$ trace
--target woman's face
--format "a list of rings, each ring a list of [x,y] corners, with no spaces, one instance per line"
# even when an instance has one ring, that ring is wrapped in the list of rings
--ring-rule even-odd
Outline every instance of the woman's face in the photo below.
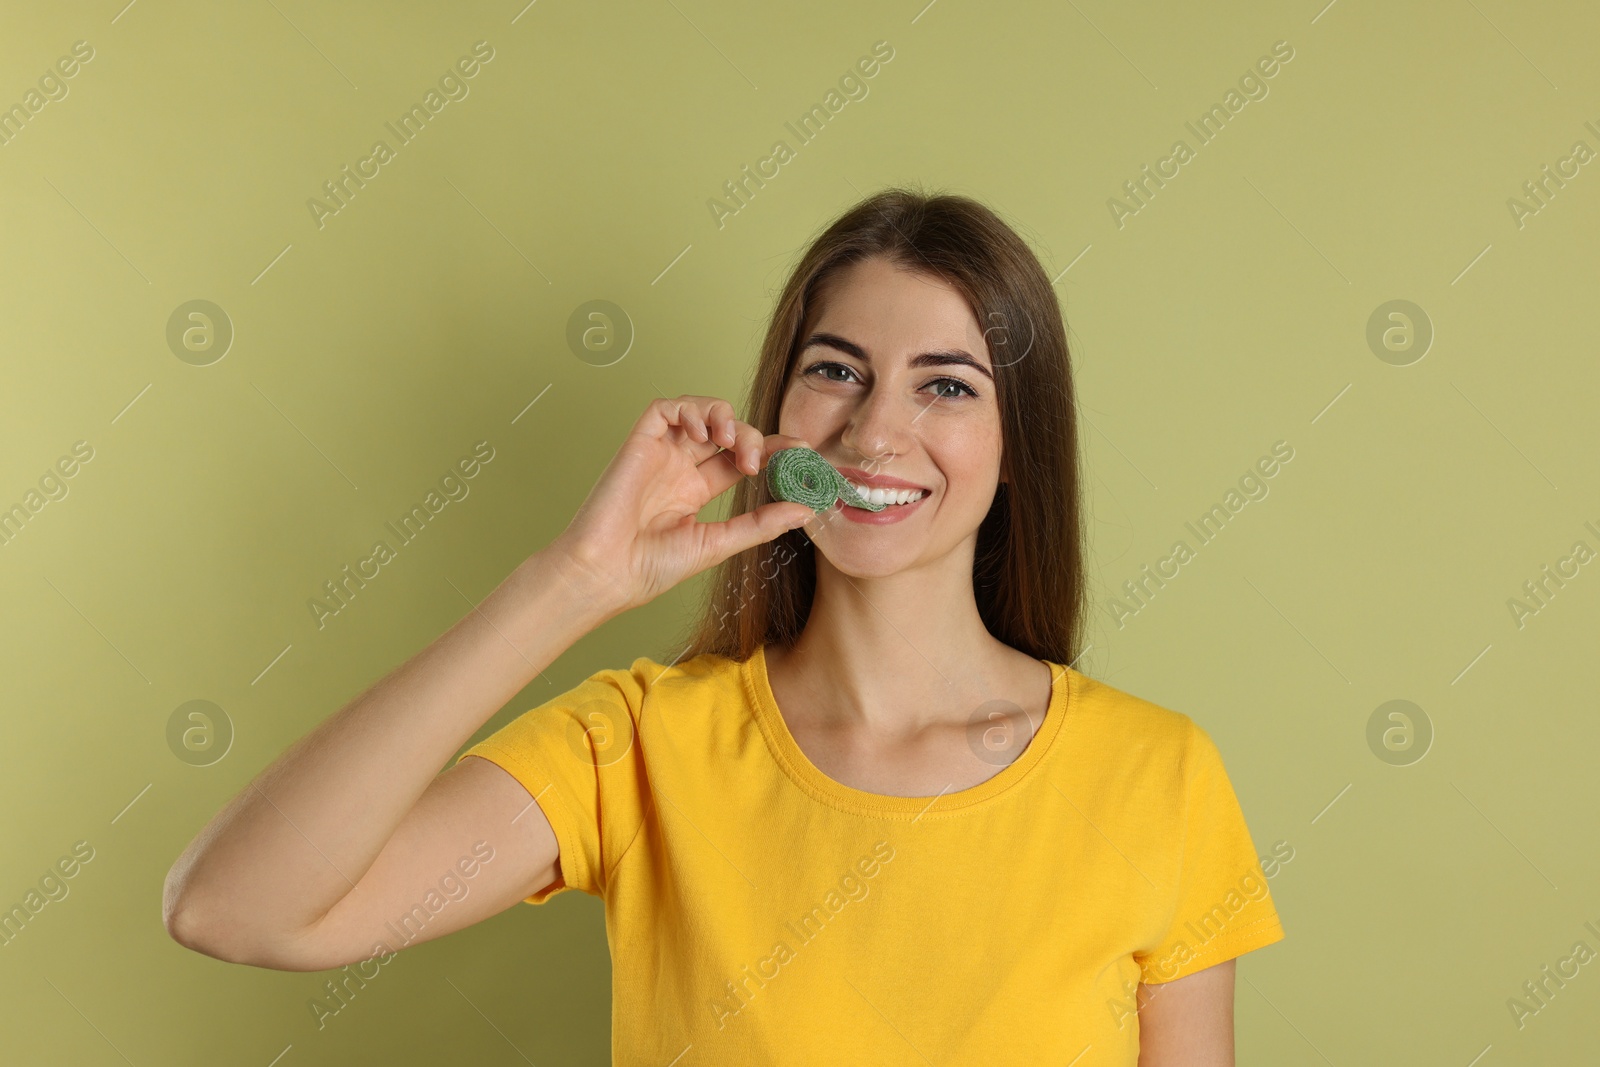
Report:
[[[778,432],[805,440],[856,484],[895,480],[925,489],[923,498],[912,504],[890,504],[878,514],[838,503],[807,523],[805,530],[833,566],[855,577],[877,577],[936,561],[968,541],[968,558],[997,489],[1003,440],[989,353],[983,331],[964,297],[945,281],[874,257],[855,263],[832,278],[812,308],[780,409]]]

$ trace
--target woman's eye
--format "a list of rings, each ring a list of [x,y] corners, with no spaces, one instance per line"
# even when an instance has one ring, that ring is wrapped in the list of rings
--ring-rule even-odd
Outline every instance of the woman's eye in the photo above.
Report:
[[[828,372],[837,370],[847,376],[853,375],[853,371],[844,365],[834,362],[820,362],[811,366],[805,373],[823,376],[827,380],[839,382],[850,380],[848,377],[840,378],[829,377]]]
[[[925,388],[932,387],[935,391],[936,400],[954,400],[964,396],[977,397],[977,392],[963,380],[948,377],[931,380]],[[817,375],[826,380],[841,383],[856,381],[856,373],[852,367],[836,362],[818,362],[805,369],[804,375]]]
[[[963,395],[976,396],[976,392],[963,381],[952,378],[940,378],[931,383],[936,388],[936,396],[940,399],[955,399]],[[954,391],[944,391],[944,387],[949,387]]]

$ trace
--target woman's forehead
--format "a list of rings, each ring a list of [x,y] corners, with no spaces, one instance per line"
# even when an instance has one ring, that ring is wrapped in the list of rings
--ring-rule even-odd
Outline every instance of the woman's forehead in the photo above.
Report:
[[[885,352],[891,357],[907,359],[919,351],[962,347],[987,364],[987,354],[980,325],[965,297],[950,282],[925,274],[867,261],[850,266],[849,274],[824,287],[810,310],[798,342],[803,345],[815,333],[822,332],[848,339],[875,356]]]

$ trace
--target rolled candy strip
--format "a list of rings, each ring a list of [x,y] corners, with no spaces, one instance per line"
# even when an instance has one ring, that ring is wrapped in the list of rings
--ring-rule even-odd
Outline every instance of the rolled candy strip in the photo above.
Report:
[[[800,445],[778,451],[769,458],[767,466],[768,484],[773,497],[782,501],[802,503],[819,513],[832,506],[835,500],[842,498],[846,504],[875,512],[883,510],[888,504],[874,504],[859,495],[840,472],[815,450]]]

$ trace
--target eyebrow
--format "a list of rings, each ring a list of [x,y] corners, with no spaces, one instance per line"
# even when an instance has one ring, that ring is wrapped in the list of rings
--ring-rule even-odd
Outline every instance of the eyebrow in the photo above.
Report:
[[[956,365],[971,367],[993,381],[993,376],[990,370],[965,351],[957,349],[921,353],[911,358],[909,365],[914,368]],[[811,335],[801,347],[801,352],[818,345],[829,347],[850,355],[870,365],[871,361],[865,350],[858,345],[840,336],[824,332],[818,332]]]

